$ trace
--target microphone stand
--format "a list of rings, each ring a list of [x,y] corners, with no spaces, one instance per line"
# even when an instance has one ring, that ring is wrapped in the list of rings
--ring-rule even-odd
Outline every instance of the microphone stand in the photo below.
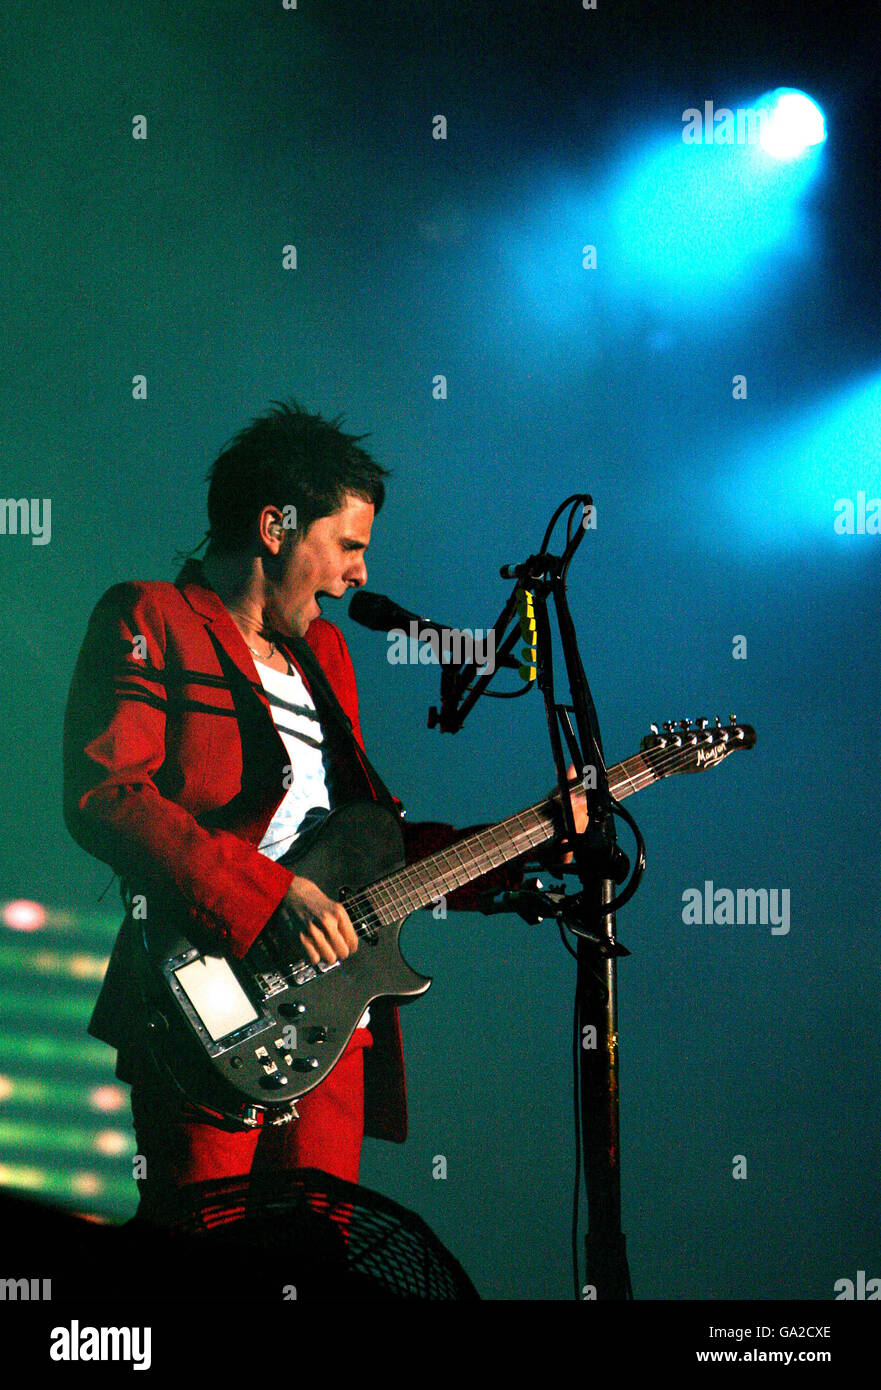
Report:
[[[443,732],[458,733],[471,709],[485,691],[495,674],[494,670],[478,678],[472,688],[468,689],[479,668],[474,661],[457,666],[454,662],[442,661],[440,708],[431,707],[428,716],[428,728],[438,727]],[[504,633],[516,611],[516,589],[507,602],[491,631],[497,658],[496,667],[509,656],[519,636],[517,627],[499,644],[499,634]]]
[[[585,1296],[609,1301],[633,1298],[621,1220],[617,990],[617,957],[628,952],[617,942],[615,913],[607,908],[614,900],[614,884],[627,875],[626,859],[617,847],[614,820],[597,714],[583,667],[566,596],[565,566],[552,565],[550,578],[533,589],[538,645],[538,679],[544,698],[559,787],[566,786],[566,768],[560,736],[561,707],[555,705],[548,592],[554,599],[582,759],[580,766],[596,770],[586,789],[588,830],[576,835],[569,793],[561,797],[566,834],[572,846],[582,892],[567,907],[564,919],[577,938],[576,1044],[579,1060],[579,1103],[585,1186],[588,1206],[588,1230],[585,1237]],[[569,737],[570,753],[579,751]],[[572,736],[568,719],[564,729]]]
[[[571,502],[592,505],[590,497],[569,497],[554,514],[540,553],[502,571],[503,577],[515,577],[532,593],[536,628],[537,680],[544,697],[564,827],[582,889],[577,895],[549,903],[549,915],[564,923],[576,937],[576,1036],[579,1136],[588,1206],[588,1228],[585,1238],[585,1283],[575,1296],[605,1300],[628,1300],[633,1298],[621,1221],[617,991],[617,957],[629,954],[616,938],[615,884],[623,881],[629,870],[628,860],[616,843],[612,797],[608,783],[597,714],[582,663],[566,595],[566,571],[583,535],[583,528],[569,537],[563,557],[551,556],[545,548],[557,516]],[[428,722],[446,731],[457,732],[470,708],[490,680],[483,676],[459,708],[459,697],[470,672],[443,671],[441,707]],[[576,832],[561,735],[562,727],[574,765],[595,771],[585,791],[589,820],[583,835]],[[558,705],[555,700],[549,597],[555,604],[572,705]],[[503,631],[516,606],[516,589],[496,626]],[[515,635],[500,648],[507,653],[519,634]],[[577,737],[569,715],[574,714]]]

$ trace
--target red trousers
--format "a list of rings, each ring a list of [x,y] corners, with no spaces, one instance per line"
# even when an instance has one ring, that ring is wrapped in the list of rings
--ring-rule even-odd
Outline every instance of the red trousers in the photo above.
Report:
[[[132,1084],[131,1101],[138,1156],[146,1160],[146,1176],[137,1179],[140,1195],[137,1217],[156,1222],[174,1220],[176,1192],[189,1184],[225,1178],[250,1177],[264,1181],[272,1171],[314,1167],[357,1184],[363,1129],[363,1054],[373,1041],[369,1029],[358,1027],[339,1062],[321,1084],[296,1102],[300,1118],[279,1126],[269,1124],[233,1132],[207,1121],[204,1113],[193,1108],[147,1072]]]

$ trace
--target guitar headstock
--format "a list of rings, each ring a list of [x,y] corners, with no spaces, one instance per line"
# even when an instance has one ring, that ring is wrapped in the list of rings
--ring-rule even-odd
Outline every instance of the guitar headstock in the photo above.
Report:
[[[732,752],[753,747],[756,742],[756,732],[752,726],[739,724],[732,713],[726,726],[716,717],[714,727],[703,717],[695,720],[667,721],[660,727],[651,724],[651,733],[641,740],[641,753],[658,777],[702,771],[719,763]]]

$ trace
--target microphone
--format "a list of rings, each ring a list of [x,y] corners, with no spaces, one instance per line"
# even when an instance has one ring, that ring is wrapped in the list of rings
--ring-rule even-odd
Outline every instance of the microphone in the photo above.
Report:
[[[350,618],[371,630],[387,633],[391,630],[401,628],[406,630],[411,622],[415,622],[422,627],[439,632],[443,630],[440,625],[402,608],[386,596],[362,590],[358,590],[351,599],[348,611]]]
[[[384,595],[358,590],[350,601],[348,613],[353,620],[371,630],[384,633],[401,632],[409,636],[410,642],[430,642],[435,639],[434,645],[442,654],[452,646],[457,655],[454,659],[457,664],[474,659],[480,665],[485,663],[487,657],[473,658],[475,634],[465,630],[446,627],[405,609]],[[480,629],[485,646],[492,637],[492,664],[517,669],[520,663],[510,655],[495,655],[494,629],[485,634]],[[441,664],[447,664],[450,658],[441,656]]]

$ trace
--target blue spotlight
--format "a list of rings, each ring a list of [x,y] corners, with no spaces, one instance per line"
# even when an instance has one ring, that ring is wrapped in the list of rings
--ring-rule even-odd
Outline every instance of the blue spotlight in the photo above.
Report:
[[[774,161],[755,145],[728,143],[688,144],[667,139],[656,141],[620,166],[610,194],[606,255],[622,291],[641,297],[670,296],[671,312],[682,314],[691,306],[700,313],[733,311],[746,294],[766,298],[769,289],[768,274],[775,257],[781,265],[787,254],[803,249],[805,226],[800,201],[812,172],[809,161],[785,164]]]
[[[724,535],[726,545],[745,548],[750,552],[815,548],[818,543],[838,547],[855,543],[842,540],[846,535],[878,537],[881,520],[881,471],[878,466],[881,412],[881,376],[880,372],[839,387],[837,394],[783,419],[770,436],[763,430],[760,442],[757,433],[726,450],[726,466],[714,477],[712,491],[715,502],[702,513],[701,523],[716,540]]]
[[[583,315],[588,352],[604,324],[626,322],[626,315],[637,304],[666,330],[676,321],[696,318],[715,323],[762,307],[765,313],[810,256],[816,232],[809,188],[822,171],[825,123],[822,111],[803,91],[780,87],[757,99],[753,93],[724,106],[706,97],[682,111],[679,123],[669,110],[623,149],[605,180],[593,172],[579,176],[551,172],[526,204],[516,203],[516,212],[492,226],[493,254],[507,258],[507,272],[534,306],[542,324],[557,327]]]
[[[680,140],[656,129],[643,146],[621,162],[610,191],[606,257],[622,289],[639,297],[669,296],[675,313],[730,313],[743,306],[749,297],[766,302],[775,280],[808,249],[812,229],[805,195],[820,169],[820,147],[826,136],[823,114],[805,93],[782,87],[748,103],[716,107],[711,100],[683,112]]]
[[[758,113],[760,126],[759,145],[771,157],[778,160],[791,160],[799,158],[809,148],[822,144],[826,138],[825,118],[822,111],[816,103],[802,91],[789,88],[779,88],[756,101],[755,109]]]

